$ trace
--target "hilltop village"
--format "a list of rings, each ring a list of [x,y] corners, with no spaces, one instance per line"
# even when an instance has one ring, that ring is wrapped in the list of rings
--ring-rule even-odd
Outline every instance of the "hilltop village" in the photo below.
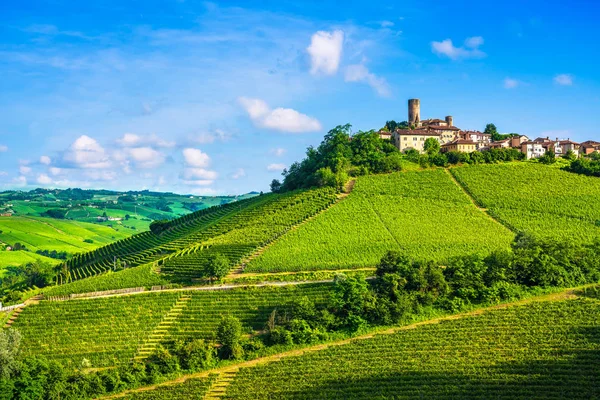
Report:
[[[573,142],[570,138],[553,140],[548,137],[539,137],[533,140],[524,135],[500,135],[504,137],[499,140],[493,140],[492,134],[477,131],[463,130],[455,126],[452,116],[447,116],[443,119],[420,119],[420,99],[408,99],[408,115],[407,126],[391,131],[385,128],[379,131],[380,138],[390,140],[402,152],[412,149],[424,154],[426,140],[433,137],[439,141],[441,148],[441,152],[448,152],[455,151],[469,153],[476,151],[484,151],[492,149],[503,149],[512,148],[517,149],[524,154],[527,159],[539,158],[548,152],[552,152],[558,156],[565,155],[570,151],[576,156],[600,152],[600,142],[590,140],[582,143]]]

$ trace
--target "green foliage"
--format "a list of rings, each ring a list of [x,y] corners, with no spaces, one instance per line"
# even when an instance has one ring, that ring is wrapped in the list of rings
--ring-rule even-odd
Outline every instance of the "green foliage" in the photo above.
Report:
[[[564,168],[567,171],[585,175],[597,177],[600,177],[600,159],[596,160],[588,158],[581,158],[574,161],[568,166]]]
[[[0,329],[0,380],[10,378],[18,369],[18,358],[20,353],[21,335],[19,331],[15,329]]]
[[[243,349],[241,345],[242,324],[238,319],[232,316],[227,316],[222,318],[222,320],[217,329],[217,340],[220,345],[221,343],[221,348],[219,349],[220,357],[226,359],[237,359],[243,357]]]
[[[229,263],[229,259],[220,253],[216,253],[209,256],[205,267],[206,273],[209,278],[218,280],[226,276],[229,271],[230,266]]]
[[[270,185],[270,188],[271,192],[276,193],[280,192],[282,185],[280,181],[276,179],[273,179]]]
[[[377,173],[389,172],[401,169],[401,164],[397,157],[389,157],[394,153],[398,153],[397,149],[389,141],[380,139],[378,133],[372,130],[351,135],[351,125],[338,126],[327,133],[318,148],[308,147],[305,159],[290,166],[289,170],[284,171],[284,180],[282,189],[286,191],[317,186],[327,186],[334,187],[340,190],[346,182],[350,171],[360,171],[359,175],[372,172]],[[389,124],[396,125],[392,120]]]
[[[556,157],[554,151],[550,150],[547,150],[543,156],[539,158],[539,162],[543,163],[544,164],[552,164],[556,162]]]
[[[424,147],[425,152],[429,155],[432,156],[436,155],[440,150],[441,146],[439,142],[436,138],[430,137],[425,140]]]

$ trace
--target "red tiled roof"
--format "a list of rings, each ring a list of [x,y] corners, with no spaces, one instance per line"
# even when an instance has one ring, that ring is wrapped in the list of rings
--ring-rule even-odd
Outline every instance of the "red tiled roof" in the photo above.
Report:
[[[460,129],[454,126],[443,126],[430,125],[426,126],[427,129],[438,130],[445,130],[460,131]]]
[[[410,135],[419,136],[417,135],[426,136],[439,136],[439,134],[437,133],[427,131],[429,130],[421,129],[410,130],[408,129],[398,129],[397,128],[396,133],[400,135]]]
[[[442,145],[442,147],[446,146],[457,145],[476,145],[476,142],[470,140],[460,139],[456,139],[453,141]]]

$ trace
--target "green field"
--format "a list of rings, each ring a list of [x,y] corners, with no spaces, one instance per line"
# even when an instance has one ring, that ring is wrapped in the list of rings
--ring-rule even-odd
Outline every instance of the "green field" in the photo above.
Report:
[[[297,286],[244,288],[222,291],[205,291],[149,293],[115,297],[55,302],[46,301],[25,308],[13,326],[23,334],[23,349],[27,355],[40,355],[76,366],[86,357],[94,367],[109,366],[130,361],[145,343],[153,331],[182,296],[190,298],[178,319],[161,337],[161,341],[167,344],[176,339],[201,338],[212,339],[222,316],[229,314],[239,318],[248,332],[263,329],[270,313],[275,308],[282,309],[294,299],[307,296],[317,303],[323,303],[329,294],[330,284],[310,284]]]
[[[4,268],[8,266],[18,266],[29,263],[39,260],[53,264],[59,263],[59,261],[30,252],[22,251],[0,251],[0,279],[4,273]]]
[[[0,241],[12,245],[18,242],[26,246],[28,250],[35,252],[37,250],[64,251],[71,254],[92,250],[100,246],[128,236],[129,234],[111,228],[88,223],[37,217],[0,217]],[[94,243],[85,243],[84,239],[90,239]]]
[[[600,179],[571,173],[537,163],[513,163],[507,164],[468,166],[450,169],[452,172],[478,202],[500,220],[517,231],[523,231],[539,237],[559,240],[579,240],[585,242],[591,242],[600,237]]]
[[[600,397],[599,375],[600,371],[600,304],[597,300],[580,299],[564,301],[534,303],[486,312],[482,314],[423,326],[327,349],[258,366],[241,369],[227,388],[225,399],[402,399],[430,398],[443,399],[591,399]]]
[[[444,170],[439,169],[360,177],[350,195],[340,203],[316,218],[287,234],[248,265],[247,272],[266,272],[373,267],[387,250],[398,249],[414,259],[432,259],[442,262],[453,256],[477,253],[485,255],[494,250],[507,248],[514,237],[513,233],[487,216],[473,205],[469,198]]]

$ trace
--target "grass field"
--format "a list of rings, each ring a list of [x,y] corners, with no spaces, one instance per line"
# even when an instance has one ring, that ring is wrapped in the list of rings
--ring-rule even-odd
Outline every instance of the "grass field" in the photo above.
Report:
[[[418,398],[455,399],[590,399],[600,397],[599,373],[600,369],[600,301],[587,299],[549,301],[489,311],[482,314],[417,327],[340,346],[333,346],[321,351],[310,352],[303,355],[240,370],[226,390],[225,399],[414,399]]]
[[[129,236],[129,234],[108,227],[82,222],[36,217],[17,217],[0,217],[0,241],[12,245],[18,242],[25,245],[30,251],[43,250],[49,250],[64,251],[72,254],[92,250],[98,247]],[[91,239],[94,243],[85,243],[84,239]]]
[[[9,252],[5,251],[0,251],[0,277],[1,279],[4,273],[4,268],[8,266],[18,266],[39,260],[54,264],[58,263],[58,261],[51,258],[45,257],[34,253],[23,251],[13,251]]]
[[[515,230],[529,233],[539,237],[561,240],[579,240],[590,242],[600,237],[600,179],[567,172],[541,164],[529,163],[513,163],[507,164],[468,166],[450,169],[455,176],[481,205],[489,210],[492,214]]]
[[[494,250],[507,248],[514,237],[513,233],[477,209],[469,198],[443,169],[405,172],[386,175],[363,176],[357,179],[353,192],[344,200],[319,216],[287,234],[248,265],[246,272],[269,272],[368,267],[375,265],[387,249],[397,249],[416,259],[432,259],[442,262],[453,256],[475,253],[486,254]]]

